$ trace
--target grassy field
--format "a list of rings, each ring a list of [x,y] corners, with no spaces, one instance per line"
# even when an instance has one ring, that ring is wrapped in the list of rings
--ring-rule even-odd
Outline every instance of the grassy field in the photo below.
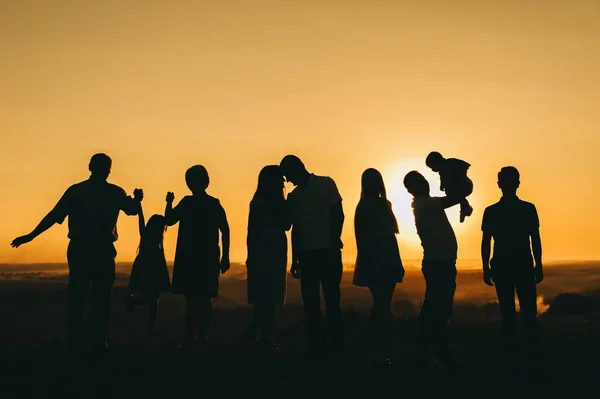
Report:
[[[395,325],[394,366],[383,369],[369,363],[365,355],[361,339],[367,324],[366,316],[371,303],[368,291],[351,285],[351,273],[345,273],[342,294],[348,353],[343,362],[323,361],[315,363],[306,355],[307,346],[304,329],[298,282],[290,278],[287,306],[277,312],[277,324],[274,336],[283,352],[278,356],[260,354],[243,342],[242,333],[251,316],[245,301],[246,294],[243,268],[240,264],[233,268],[229,277],[222,279],[221,296],[216,300],[209,348],[206,353],[192,357],[183,356],[174,351],[183,331],[183,298],[169,295],[162,296],[158,327],[162,335],[155,338],[144,337],[145,308],[139,308],[132,316],[125,312],[124,302],[129,265],[119,266],[114,296],[113,316],[109,340],[113,351],[106,357],[73,359],[67,356],[62,346],[66,292],[66,276],[63,264],[25,267],[0,266],[0,359],[2,366],[0,393],[4,397],[64,397],[70,394],[91,397],[125,397],[183,395],[222,397],[375,397],[384,396],[430,397],[438,395],[497,397],[526,390],[547,397],[574,396],[588,388],[597,389],[597,360],[600,355],[600,318],[594,314],[568,314],[546,311],[560,292],[578,292],[595,298],[600,287],[600,265],[593,263],[547,265],[546,279],[539,287],[539,308],[544,337],[544,358],[542,376],[534,384],[504,371],[498,310],[493,289],[483,285],[479,271],[459,271],[456,310],[451,326],[454,349],[471,367],[458,371],[435,374],[416,365],[414,349],[414,328],[424,288],[420,271],[409,269],[404,283],[398,286],[394,301]]]

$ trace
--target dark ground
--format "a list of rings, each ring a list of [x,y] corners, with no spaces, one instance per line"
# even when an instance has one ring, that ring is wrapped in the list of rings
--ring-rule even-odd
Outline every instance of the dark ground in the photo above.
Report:
[[[276,356],[261,355],[242,341],[241,334],[250,316],[249,309],[224,299],[217,299],[208,351],[193,357],[181,355],[174,350],[182,333],[184,305],[180,297],[164,296],[157,325],[163,336],[150,339],[144,337],[145,308],[140,308],[131,316],[125,312],[123,301],[126,292],[121,283],[115,290],[113,317],[110,340],[112,352],[104,357],[85,356],[79,359],[69,357],[62,346],[66,285],[59,279],[34,279],[0,282],[0,397],[165,397],[169,396],[252,397],[432,397],[442,395],[452,397],[517,397],[519,391],[535,392],[537,397],[578,397],[580,393],[591,391],[585,396],[596,397],[599,391],[600,317],[592,315],[560,315],[547,312],[540,317],[544,335],[544,354],[540,376],[532,383],[504,371],[498,311],[495,305],[476,305],[460,302],[456,306],[452,329],[454,347],[460,358],[471,365],[465,369],[443,373],[424,370],[417,366],[413,349],[416,306],[404,300],[395,303],[395,364],[387,369],[373,365],[365,358],[360,336],[366,325],[366,311],[346,305],[344,311],[347,336],[347,355],[343,361],[313,361],[307,357],[301,307],[293,303],[278,311],[275,337],[283,353]]]

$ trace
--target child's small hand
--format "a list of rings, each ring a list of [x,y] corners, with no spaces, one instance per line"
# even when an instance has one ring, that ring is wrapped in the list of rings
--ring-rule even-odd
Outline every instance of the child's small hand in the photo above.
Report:
[[[174,201],[175,197],[174,193],[172,192],[168,192],[166,196],[166,202],[168,203],[172,203]]]
[[[138,188],[135,188],[133,192],[134,199],[139,200],[137,201],[142,201],[143,199],[143,190]]]

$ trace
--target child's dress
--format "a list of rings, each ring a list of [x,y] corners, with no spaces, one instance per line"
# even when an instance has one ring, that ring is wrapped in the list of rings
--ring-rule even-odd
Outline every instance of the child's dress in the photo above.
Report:
[[[190,297],[199,298],[210,298],[218,296],[219,284],[221,250],[219,246],[219,229],[227,223],[225,212],[218,199],[205,194],[198,196],[194,195],[184,197],[172,211],[172,217],[174,221],[179,221],[179,227],[173,271],[173,294],[184,294]]]
[[[403,281],[404,270],[394,229],[394,223],[388,208],[391,204],[376,200],[361,200],[357,207],[356,214],[355,230],[364,236],[361,249],[358,251],[353,280],[353,285],[365,287],[394,284]]]
[[[129,282],[129,290],[143,294],[157,294],[171,291],[171,286],[169,274],[166,263],[164,252],[160,247],[150,248],[141,249],[133,264]]]
[[[287,259],[288,249],[286,232],[290,226],[289,220],[284,204],[281,209],[270,207],[260,198],[251,202],[248,229],[247,287],[248,304],[284,304],[286,296],[287,268]]]

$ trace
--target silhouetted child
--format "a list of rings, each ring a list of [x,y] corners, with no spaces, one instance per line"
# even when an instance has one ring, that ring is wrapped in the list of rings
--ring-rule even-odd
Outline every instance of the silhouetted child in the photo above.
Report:
[[[159,295],[172,289],[166,263],[163,244],[164,234],[166,230],[165,218],[161,215],[155,214],[148,221],[146,226],[143,213],[140,203],[139,221],[140,242],[137,255],[133,264],[129,282],[130,293],[127,299],[127,306],[129,311],[133,311],[135,305],[149,305],[149,317],[148,334],[156,334],[155,325],[158,311]]]
[[[451,158],[445,158],[438,152],[431,152],[426,159],[426,165],[435,172],[439,173],[441,182],[440,189],[446,193],[446,195],[463,199],[460,203],[460,222],[463,223],[465,218],[472,215],[473,209],[466,198],[473,193],[473,184],[471,180],[467,175],[470,164],[461,159]]]
[[[185,197],[173,208],[174,193],[168,192],[166,199],[167,205],[165,213],[166,223],[170,226],[179,222],[179,227],[173,273],[173,294],[185,294],[187,304],[186,313],[186,331],[181,349],[195,351],[199,345],[206,343],[212,310],[211,298],[218,297],[219,275],[226,272],[230,266],[229,257],[230,235],[226,214],[219,200],[207,194],[206,190],[209,185],[209,177],[205,168],[199,164],[187,170],[185,177],[187,185],[192,194]],[[219,244],[219,233],[220,231],[223,250],[221,255]]]

